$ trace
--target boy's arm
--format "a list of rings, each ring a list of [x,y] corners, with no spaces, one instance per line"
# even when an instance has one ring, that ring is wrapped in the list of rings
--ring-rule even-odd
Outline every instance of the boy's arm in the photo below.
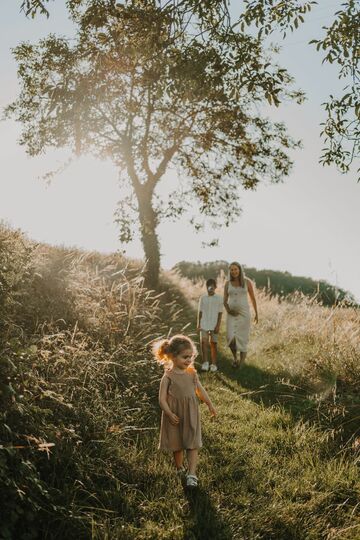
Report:
[[[198,309],[197,326],[197,330],[199,331],[201,327],[201,322],[202,314],[202,296],[199,301]]]
[[[197,328],[198,332],[201,328],[201,325],[202,311],[199,311],[198,314]]]
[[[219,312],[218,315],[218,317],[216,325],[214,331],[214,333],[218,334],[220,330],[220,328],[222,317],[222,312]]]
[[[223,306],[223,302],[221,298],[220,297],[218,312],[218,316],[216,325],[214,331],[214,333],[218,334],[220,330],[220,327],[222,318]]]

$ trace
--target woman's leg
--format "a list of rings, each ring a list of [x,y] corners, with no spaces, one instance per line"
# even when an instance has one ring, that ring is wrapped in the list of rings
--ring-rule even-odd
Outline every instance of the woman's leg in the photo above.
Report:
[[[236,359],[236,341],[235,336],[232,341],[229,343],[229,347],[233,355],[235,361]]]
[[[196,476],[196,471],[198,459],[198,449],[187,449],[187,453],[188,469],[190,475],[192,475]]]
[[[183,463],[184,455],[183,450],[178,450],[180,451],[175,451],[173,452],[175,464],[177,469],[179,469],[183,467]]]
[[[237,356],[236,342],[236,338],[234,337],[232,341],[229,343],[229,347],[231,351],[233,356],[233,360],[232,364],[234,367],[238,365]]]
[[[245,361],[247,355],[247,352],[240,352],[240,365],[242,365],[246,362]]]

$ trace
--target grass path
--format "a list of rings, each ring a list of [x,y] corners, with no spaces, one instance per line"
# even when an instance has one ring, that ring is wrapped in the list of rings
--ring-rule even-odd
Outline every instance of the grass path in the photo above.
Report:
[[[305,421],[300,413],[310,405],[303,398],[301,407],[287,404],[297,402],[295,393],[288,389],[286,402],[283,390],[279,393],[276,377],[259,366],[259,358],[253,356],[242,370],[234,371],[226,354],[222,351],[219,363],[220,371],[215,374],[202,374],[201,378],[218,410],[219,416],[215,421],[211,421],[205,406],[201,405],[204,447],[200,454],[199,470],[200,486],[195,492],[185,492],[174,474],[171,458],[157,452],[157,430],[149,439],[138,442],[134,462],[139,468],[137,481],[126,488],[128,508],[137,507],[132,522],[116,519],[107,530],[108,538],[135,539],[203,540],[254,539],[298,540],[327,539],[355,540],[360,538],[359,502],[360,486],[357,466],[335,452],[328,433]],[[103,538],[107,535],[93,534],[97,538]]]

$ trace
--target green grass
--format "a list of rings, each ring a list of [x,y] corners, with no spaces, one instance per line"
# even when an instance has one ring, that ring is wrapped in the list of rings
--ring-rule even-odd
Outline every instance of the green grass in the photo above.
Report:
[[[222,355],[218,374],[203,374],[201,378],[218,410],[218,418],[211,422],[205,406],[201,406],[202,413],[204,447],[200,453],[199,469],[200,487],[194,493],[184,490],[175,476],[171,457],[157,452],[157,431],[140,439],[129,453],[128,460],[134,463],[139,476],[125,488],[128,507],[121,517],[114,516],[105,522],[94,523],[93,538],[156,539],[257,539],[296,540],[341,538],[354,540],[360,537],[359,502],[360,486],[358,469],[355,462],[336,452],[328,432],[322,430],[313,423],[304,421],[298,408],[294,411],[280,403],[284,398],[283,393],[276,394],[276,380],[269,381],[269,374],[250,364],[239,371],[231,369],[229,358]],[[259,399],[262,383],[268,387],[265,401]],[[272,403],[268,400],[272,383]],[[308,401],[305,410],[310,408]]]
[[[136,265],[124,268],[125,261],[119,257],[27,245],[20,236],[0,229],[0,253],[8,264],[0,273],[3,288],[1,308],[0,435],[0,505],[5,511],[0,526],[0,540],[62,539],[181,540],[290,540],[333,539],[356,540],[360,538],[359,431],[359,312],[348,310],[329,310],[316,305],[280,303],[259,293],[260,324],[253,328],[247,364],[239,371],[232,369],[223,334],[220,343],[219,373],[199,374],[218,411],[218,419],[211,421],[205,406],[201,405],[204,446],[200,453],[198,490],[185,492],[174,472],[172,456],[157,451],[160,417],[157,394],[162,371],[152,359],[148,344],[158,336],[181,331],[194,335],[195,305],[202,288],[174,275],[162,276],[162,294],[143,290]],[[48,453],[41,450],[42,443],[53,443]]]

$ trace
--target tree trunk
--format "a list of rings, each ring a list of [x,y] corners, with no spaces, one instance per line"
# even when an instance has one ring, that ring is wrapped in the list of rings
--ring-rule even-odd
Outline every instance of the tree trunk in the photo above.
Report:
[[[141,238],[144,250],[146,262],[145,275],[145,287],[152,289],[157,289],[159,281],[160,261],[160,250],[158,237],[156,232],[157,224],[157,217],[152,207],[151,201],[150,197],[143,196],[139,202],[139,213],[141,233]]]

